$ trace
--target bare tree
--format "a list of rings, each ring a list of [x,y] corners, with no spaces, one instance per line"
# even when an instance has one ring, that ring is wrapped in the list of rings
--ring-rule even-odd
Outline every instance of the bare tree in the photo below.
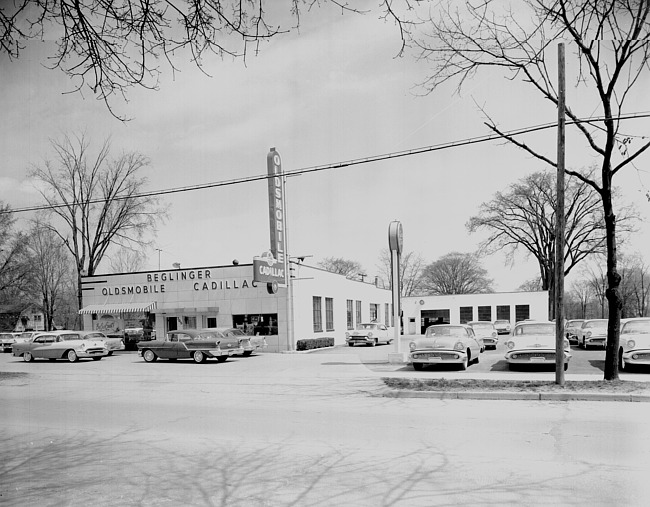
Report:
[[[349,278],[354,278],[361,274],[365,275],[364,271],[360,263],[356,261],[349,260],[342,258],[328,257],[317,263],[318,266],[327,271],[343,275]]]
[[[49,222],[49,228],[60,237],[74,259],[76,267],[78,310],[82,305],[81,278],[83,274],[93,276],[110,246],[119,247],[141,248],[147,245],[155,234],[157,223],[165,218],[166,210],[160,206],[157,198],[139,196],[148,181],[139,174],[149,163],[147,158],[137,152],[123,153],[114,158],[110,158],[110,142],[106,140],[94,157],[90,149],[90,143],[84,135],[71,137],[66,136],[60,141],[51,141],[57,159],[53,162],[46,162],[44,167],[35,167],[29,175],[36,180],[38,190],[50,207],[47,214],[62,221],[63,225],[60,229],[54,221]]]
[[[553,64],[547,65],[547,58],[553,62],[557,53],[552,46],[555,41],[565,41],[579,63],[576,86],[588,109],[580,113],[578,104],[566,104],[568,122],[582,138],[585,145],[599,161],[600,170],[597,177],[572,170],[565,171],[589,185],[600,195],[606,229],[608,332],[604,378],[608,380],[618,380],[618,349],[620,333],[621,303],[619,290],[620,275],[617,271],[617,225],[616,208],[613,196],[613,178],[622,169],[634,166],[634,162],[650,147],[650,141],[645,137],[629,135],[621,127],[633,111],[626,106],[635,86],[642,87],[649,70],[650,2],[636,0],[523,0],[511,3],[498,0],[460,3],[448,0],[438,15],[429,16],[426,23],[418,24],[427,31],[421,35],[411,32],[422,57],[431,65],[431,72],[425,85],[430,92],[446,81],[455,81],[459,89],[479,71],[485,68],[499,69],[513,79],[520,79],[553,108],[559,103]],[[545,146],[526,143],[517,136],[509,135],[490,118],[487,126],[507,140],[548,165],[556,167],[555,155],[545,153]],[[593,103],[600,106],[600,117],[593,118]]]
[[[518,288],[519,291],[539,291],[543,290],[542,287],[542,280],[538,277],[534,277],[522,283]]]
[[[422,270],[424,266],[424,261],[420,254],[411,251],[409,252],[403,252],[400,257],[400,297],[408,297],[420,294],[422,289],[421,280]],[[390,282],[392,279],[392,258],[390,250],[386,248],[380,251],[378,270],[388,282],[388,287],[392,289]]]
[[[141,250],[137,250],[126,247],[122,247],[117,250],[109,259],[110,268],[112,273],[123,273],[143,270],[145,263],[145,253]]]
[[[572,299],[576,303],[577,311],[573,313],[572,318],[580,318],[584,319],[587,318],[587,309],[590,299],[592,296],[592,290],[590,285],[587,280],[581,279],[571,284],[569,295],[569,300],[565,304],[569,307]]]
[[[14,230],[14,219],[8,205],[0,204],[0,303],[14,303],[18,300],[24,299],[24,295],[28,288],[31,274],[31,268],[26,250],[26,240],[23,234]]]
[[[441,295],[486,293],[493,292],[492,280],[488,278],[488,273],[481,265],[476,255],[456,252],[452,252],[442,257],[424,268],[421,277],[424,294]]]
[[[486,253],[504,253],[511,263],[517,251],[523,250],[537,260],[543,290],[548,290],[548,314],[550,319],[554,319],[555,297],[555,287],[554,280],[556,240],[555,236],[556,210],[555,180],[550,172],[536,172],[511,185],[506,192],[497,192],[491,201],[481,204],[478,215],[470,218],[467,225],[470,232],[485,230],[490,234],[481,244],[480,250]],[[565,215],[566,225],[565,234],[564,271],[567,276],[574,267],[590,255],[605,252],[606,232],[599,197],[595,190],[581,179],[569,177],[565,189]],[[621,216],[618,222],[624,223]]]
[[[166,62],[175,71],[175,61],[183,50],[189,52],[189,59],[205,72],[204,56],[212,54],[219,57],[246,58],[251,48],[257,53],[262,42],[298,27],[302,12],[322,3],[316,0],[287,0],[283,2],[259,0],[229,0],[223,1],[201,0],[124,0],[119,2],[87,0],[17,0],[0,4],[0,51],[16,60],[30,39],[57,40],[57,50],[49,56],[49,65],[64,72],[71,78],[77,91],[87,87],[113,111],[111,100],[114,95],[125,98],[127,90],[133,86],[157,89],[160,72],[159,61]],[[359,12],[345,2],[326,0],[343,11]],[[386,1],[385,12],[390,16],[390,2]]]
[[[34,299],[42,303],[41,307],[45,318],[44,326],[47,331],[54,329],[55,315],[66,294],[72,275],[70,254],[59,236],[50,229],[37,221],[33,225],[30,231],[28,242],[28,247],[31,260],[33,276],[31,282],[34,293]]]

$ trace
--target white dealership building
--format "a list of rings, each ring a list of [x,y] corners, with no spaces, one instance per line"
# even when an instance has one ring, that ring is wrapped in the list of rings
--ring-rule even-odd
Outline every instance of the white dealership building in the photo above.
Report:
[[[248,333],[264,335],[269,346],[268,351],[294,351],[298,340],[321,337],[333,337],[335,344],[344,344],[346,332],[362,322],[376,321],[393,327],[392,295],[377,279],[372,283],[356,280],[297,262],[290,262],[291,288],[280,286],[275,294],[268,291],[267,284],[253,281],[253,264],[208,266],[192,268],[87,276],[82,278],[83,300],[83,328],[118,333],[133,327],[151,327],[161,337],[169,330],[208,327],[238,327]],[[428,296],[401,298],[402,323],[405,334],[418,334],[427,326],[440,318],[445,322],[460,323],[472,320],[521,320],[526,318],[545,319],[547,310],[547,292],[509,292],[503,293],[444,296]]]

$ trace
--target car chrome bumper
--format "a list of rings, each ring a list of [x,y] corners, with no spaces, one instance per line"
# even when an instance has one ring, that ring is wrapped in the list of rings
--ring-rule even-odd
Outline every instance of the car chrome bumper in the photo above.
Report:
[[[409,363],[432,364],[463,364],[467,359],[467,355],[465,352],[457,351],[448,351],[441,350],[437,351],[414,351],[409,354]]]
[[[623,358],[626,364],[631,365],[650,365],[650,349],[640,349],[638,350],[634,350],[628,351],[623,353]]]
[[[79,350],[75,350],[77,357],[81,358],[102,357],[108,355],[108,349],[99,349]]]
[[[556,355],[555,351],[545,350],[537,350],[533,351],[525,350],[514,350],[506,353],[505,357],[507,364],[549,364],[554,363],[556,359]],[[565,351],[564,356],[564,361],[568,364],[572,356]]]

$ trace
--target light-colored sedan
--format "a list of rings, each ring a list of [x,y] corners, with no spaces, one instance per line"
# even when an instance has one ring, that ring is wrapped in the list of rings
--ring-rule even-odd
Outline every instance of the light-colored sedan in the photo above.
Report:
[[[516,324],[506,344],[507,351],[504,357],[511,370],[518,366],[527,366],[545,364],[554,365],[556,358],[556,322],[540,321],[523,321]],[[569,341],[562,335],[564,355],[564,369],[568,369],[568,364],[571,358]]]
[[[81,358],[91,358],[94,360],[99,360],[104,356],[108,355],[108,351],[102,341],[96,340],[84,340],[77,331],[62,330],[56,331],[36,333],[29,341],[14,344],[12,348],[13,355],[17,357],[22,357],[25,362],[30,362],[38,358],[45,358],[51,360],[62,359],[66,359],[70,362],[75,362]]]
[[[374,346],[379,344],[381,342],[388,344],[392,342],[391,335],[387,326],[386,325],[372,322],[374,323],[359,323],[355,330],[346,332],[346,341],[349,346],[353,346],[358,344]]]
[[[215,328],[205,328],[204,331],[210,331],[217,336],[221,338],[229,338],[234,337],[238,339],[242,352],[242,356],[249,356],[257,350],[267,348],[268,344],[263,336],[251,336],[244,333],[241,329],[229,327],[219,327]]]
[[[577,334],[578,330],[582,325],[585,319],[571,319],[566,322],[565,327],[565,337],[571,342],[577,342]]]
[[[0,347],[3,352],[11,352],[13,344],[17,342],[14,333],[8,332],[0,332]]]
[[[498,334],[509,334],[511,330],[511,325],[509,320],[495,320],[494,322],[495,330],[496,328]]]
[[[83,339],[88,340],[98,340],[103,341],[108,351],[108,355],[110,356],[116,351],[121,351],[125,350],[125,346],[123,340],[119,336],[111,337],[108,336],[102,332],[96,331],[80,331],[79,333]]]
[[[576,331],[577,342],[579,347],[584,348],[591,346],[606,347],[607,331],[607,319],[589,319],[583,321],[582,325]]]
[[[155,361],[159,358],[175,361],[179,359],[192,359],[197,363],[203,363],[209,358],[216,358],[218,362],[224,362],[229,357],[236,354],[243,354],[244,350],[241,344],[239,336],[229,335],[224,335],[215,328],[206,328],[204,329],[190,329],[169,331],[164,338],[155,340],[138,342],[138,352],[146,362],[150,363]]]
[[[619,343],[619,351],[618,355],[619,363],[619,370],[624,371],[629,370],[631,366],[636,365],[650,366],[650,318],[634,318],[630,319],[626,319],[622,324]]]
[[[480,346],[471,327],[466,325],[439,324],[427,327],[424,337],[417,339],[409,344],[410,351],[409,360],[415,370],[421,370],[424,366],[446,364],[457,364],[461,370],[466,370],[469,364],[473,362],[479,363]]]
[[[472,321],[467,323],[467,325],[471,326],[474,331],[477,338],[482,346],[481,353],[488,347],[496,350],[498,343],[498,333],[493,323],[489,321]]]

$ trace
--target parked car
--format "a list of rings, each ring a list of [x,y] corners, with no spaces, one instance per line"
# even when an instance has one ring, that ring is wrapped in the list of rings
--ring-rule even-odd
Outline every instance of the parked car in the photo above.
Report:
[[[424,366],[444,364],[458,364],[461,370],[466,370],[470,363],[479,361],[480,346],[471,327],[466,325],[439,324],[430,326],[426,329],[424,337],[417,339],[409,344],[410,351],[409,360],[415,370],[421,370]]]
[[[192,329],[170,331],[164,338],[147,341],[141,341],[137,343],[139,355],[143,357],[146,362],[155,362],[159,357],[173,361],[179,359],[192,359],[197,363],[203,363],[208,358],[215,358],[221,363],[234,354],[243,354],[244,350],[240,342],[240,336],[232,334],[223,336],[212,328]]]
[[[14,333],[8,332],[0,332],[0,347],[3,352],[11,352],[13,344],[16,342],[16,337]]]
[[[578,329],[576,334],[577,338],[578,346],[582,348],[586,348],[590,346],[596,346],[605,348],[607,335],[607,319],[591,319],[587,320],[584,320],[580,328]]]
[[[631,318],[623,321],[620,335],[618,359],[619,357],[619,371],[628,371],[632,365],[650,365],[650,318]]]
[[[506,344],[507,351],[504,357],[510,368],[521,366],[545,364],[554,365],[556,358],[556,322],[536,321],[530,321],[522,321],[516,324]],[[571,358],[569,340],[562,336],[564,348],[564,369],[568,369],[568,364]]]
[[[472,321],[467,323],[467,325],[471,326],[482,347],[481,352],[488,348],[496,349],[498,344],[498,333],[493,323],[488,321]]]
[[[26,363],[38,358],[46,358],[50,360],[66,359],[70,362],[75,362],[81,358],[91,358],[96,361],[109,354],[104,343],[99,340],[84,340],[78,331],[60,330],[55,331],[36,333],[29,341],[16,343],[12,347],[12,352],[14,356],[23,358]]]
[[[123,340],[120,335],[110,336],[98,331],[81,331],[79,332],[83,339],[90,340],[98,340],[103,341],[108,351],[108,355],[110,356],[116,351],[120,351],[125,350],[125,346]]]
[[[359,344],[374,346],[382,342],[389,344],[392,342],[392,338],[388,328],[386,325],[377,323],[358,323],[355,330],[346,332],[346,341],[349,347]]]
[[[571,343],[575,342],[577,345],[578,341],[577,337],[578,331],[585,319],[571,319],[566,322],[565,327],[565,336],[569,341]]]
[[[509,334],[511,330],[511,325],[509,320],[503,320],[499,319],[494,321],[494,326],[497,331],[497,334],[501,335],[504,334]]]
[[[222,327],[218,328],[204,328],[204,331],[209,331],[221,338],[236,337],[239,341],[242,351],[243,356],[250,356],[255,351],[259,349],[266,348],[268,345],[264,337],[265,336],[252,336],[248,335],[238,328]]]

